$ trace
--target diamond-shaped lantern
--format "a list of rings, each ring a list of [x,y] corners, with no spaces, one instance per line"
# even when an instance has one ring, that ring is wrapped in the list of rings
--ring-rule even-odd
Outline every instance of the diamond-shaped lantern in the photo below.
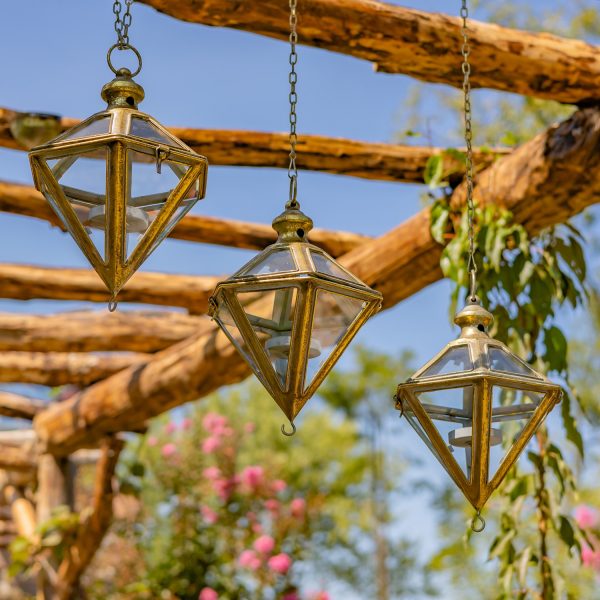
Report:
[[[398,386],[396,407],[401,410],[411,425],[476,510],[480,510],[504,478],[542,422],[561,397],[561,388],[533,369],[510,351],[508,347],[488,335],[487,330],[493,319],[492,315],[476,301],[471,301],[455,318],[455,323],[462,328],[458,339],[450,343],[434,358],[404,383]]]
[[[312,227],[312,220],[298,210],[289,208],[272,222],[278,235],[278,240],[255,257],[230,278],[218,284],[211,300],[211,314],[293,425],[294,418],[317,389],[359,329],[381,306],[382,295],[360,281],[322,250],[307,241],[307,234]]]
[[[150,116],[137,110],[137,105],[144,97],[143,88],[134,81],[129,70],[124,68],[116,71],[116,78],[102,88],[102,98],[109,103],[106,110],[95,114],[51,141],[30,151],[30,159],[35,185],[41,191],[114,297],[130,277],[175,225],[205,193],[207,161],[171,134]]]

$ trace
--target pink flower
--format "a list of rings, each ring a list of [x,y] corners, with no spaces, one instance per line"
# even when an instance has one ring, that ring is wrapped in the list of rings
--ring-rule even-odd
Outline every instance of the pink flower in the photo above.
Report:
[[[589,507],[584,505],[579,505],[581,506],[576,507],[574,516],[575,520],[580,528],[585,529],[591,529],[598,525],[598,513]]]
[[[299,518],[303,516],[306,508],[306,501],[302,498],[296,498],[291,501],[290,506],[291,513],[293,517]]]
[[[171,434],[177,431],[177,424],[171,421],[165,425],[165,431],[167,434]]]
[[[214,466],[210,466],[203,470],[203,477],[210,480],[215,480],[220,478],[221,476],[221,471],[218,467]]]
[[[310,600],[330,600],[330,597],[328,593],[324,591],[320,591],[310,596]]]
[[[582,550],[582,561],[585,566],[592,568],[595,570],[600,571],[600,551],[595,551],[588,546],[584,546]]]
[[[264,469],[260,466],[247,466],[242,472],[240,476],[241,482],[245,485],[253,490],[255,490],[263,484],[264,480]]]
[[[252,422],[247,422],[244,426],[244,431],[247,433],[252,433],[255,431],[256,427],[256,425]]]
[[[198,600],[218,600],[218,596],[217,592],[213,589],[208,587],[204,587],[200,592]]]
[[[274,499],[267,499],[265,502],[265,507],[268,511],[272,513],[276,513],[279,511],[280,507],[280,503],[278,500]]]
[[[213,487],[218,497],[225,503],[230,497],[237,483],[235,476],[234,478],[224,479],[226,478],[216,479],[213,482]]]
[[[282,598],[282,600],[300,600],[300,597],[297,592],[287,592]]]
[[[228,420],[225,416],[214,413],[209,413],[204,416],[202,421],[202,425],[207,432],[213,435],[220,435],[223,429],[228,424]]]
[[[187,417],[183,419],[181,423],[181,427],[183,430],[187,430],[191,428],[193,423],[192,419],[188,417]]]
[[[204,520],[206,522],[209,524],[215,524],[218,520],[218,514],[214,510],[204,504],[201,508],[201,513]]]
[[[155,436],[149,436],[147,440],[147,442],[148,446],[153,447],[157,445],[158,443],[158,438]]]
[[[254,549],[258,552],[264,554],[270,554],[273,550],[275,546],[275,540],[270,536],[266,535],[262,535],[256,539],[253,545]]]
[[[173,443],[166,443],[161,449],[161,453],[164,458],[172,456],[177,453],[177,448],[175,444]]]
[[[286,482],[280,479],[278,479],[272,482],[272,488],[275,493],[279,493],[284,491],[287,487],[287,486]]]
[[[262,526],[258,523],[254,523],[251,528],[253,532],[257,534],[261,534],[263,531],[263,530]]]
[[[223,427],[218,433],[218,434],[223,436],[224,437],[231,437],[234,433],[234,432],[233,428],[229,427]]]
[[[273,571],[280,574],[286,574],[290,568],[292,564],[292,560],[288,555],[284,553],[280,553],[271,557],[268,561],[268,567]]]
[[[243,568],[247,568],[251,570],[256,570],[260,568],[261,562],[259,558],[254,551],[250,550],[245,550],[239,555],[238,562]]]
[[[202,451],[207,454],[212,453],[220,447],[221,443],[220,439],[216,437],[212,436],[205,439],[202,444]]]

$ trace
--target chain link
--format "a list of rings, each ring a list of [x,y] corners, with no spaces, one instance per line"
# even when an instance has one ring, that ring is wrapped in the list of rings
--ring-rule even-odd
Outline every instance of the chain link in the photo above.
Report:
[[[462,19],[462,26],[461,30],[462,40],[461,54],[463,59],[462,63],[463,83],[464,136],[466,147],[466,176],[467,198],[469,253],[468,267],[469,277],[469,299],[475,299],[477,288],[476,279],[477,267],[475,259],[475,249],[474,216],[475,210],[473,198],[473,175],[472,126],[471,87],[470,81],[471,67],[469,60],[471,51],[468,34],[469,34],[468,21],[469,14],[467,0],[462,0],[460,15]]]
[[[122,17],[121,18],[122,5],[120,0],[114,0],[112,9],[115,16],[114,28],[118,38],[118,47],[123,48],[129,45],[129,28],[132,22],[131,7],[134,0],[124,0],[126,9]]]
[[[297,31],[297,0],[289,0],[289,7],[290,11],[289,18],[290,33],[289,37],[290,49],[289,60],[290,70],[288,79],[290,87],[289,98],[290,111],[289,114],[289,123],[290,127],[289,140],[290,145],[288,175],[290,184],[289,193],[289,200],[286,206],[289,208],[299,208],[299,204],[297,200],[297,183],[298,173],[296,161],[297,131],[296,132],[297,118],[296,108],[298,97],[296,90],[297,78],[296,66],[298,59],[296,48],[298,38]]]

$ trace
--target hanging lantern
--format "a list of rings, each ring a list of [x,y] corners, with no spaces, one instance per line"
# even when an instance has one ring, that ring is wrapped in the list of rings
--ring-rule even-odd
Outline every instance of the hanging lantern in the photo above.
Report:
[[[277,242],[265,249],[230,278],[218,284],[210,301],[210,313],[290,421],[292,432],[281,431],[287,436],[295,433],[294,419],[306,402],[313,395],[359,329],[381,306],[382,296],[355,277],[321,249],[309,243],[307,236],[313,225],[312,220],[301,212],[297,199],[296,132],[297,74],[295,68],[298,56],[296,50],[297,0],[290,0],[290,90],[289,97],[290,109],[289,198],[285,211],[272,222],[278,237]]]
[[[482,531],[486,524],[479,513],[492,493],[497,488],[547,415],[561,398],[561,388],[537,372],[510,351],[508,347],[487,335],[493,316],[482,307],[476,295],[477,285],[476,275],[473,186],[472,125],[467,0],[461,0],[464,112],[466,155],[466,188],[469,252],[467,269],[470,282],[467,306],[455,316],[455,323],[462,329],[459,338],[449,344],[432,360],[397,388],[396,405],[469,501],[477,512],[471,524],[473,531]]]
[[[476,510],[481,510],[493,491],[497,488],[547,415],[561,399],[561,388],[533,369],[510,351],[508,347],[488,335],[487,331],[493,320],[492,315],[474,298],[455,318],[455,323],[462,329],[458,339],[450,343],[436,356],[397,389],[397,408],[401,410],[411,425]]]
[[[278,241],[264,250],[228,279],[218,284],[210,303],[212,316],[251,367],[253,371],[293,425],[294,418],[317,389],[359,329],[381,306],[381,294],[365,285],[321,249],[307,241],[307,236],[313,221],[296,208],[289,208],[273,221],[273,227],[278,234]]]
[[[10,124],[10,131],[15,140],[25,148],[30,149],[37,145],[45,143],[59,135],[61,128],[60,116],[54,114],[27,112],[17,112]]]
[[[107,60],[116,77],[103,87],[101,95],[108,104],[107,109],[95,114],[51,141],[35,148],[29,153],[35,186],[46,198],[110,292],[112,309],[116,306],[114,299],[125,283],[176,224],[205,193],[207,161],[170,133],[152,117],[139,111],[138,104],[144,97],[144,89],[132,79],[141,71],[141,57],[136,49],[128,44],[126,30],[123,38],[119,32],[120,41],[109,50]],[[110,55],[115,49],[134,51],[140,65],[133,74],[126,68],[114,69]]]

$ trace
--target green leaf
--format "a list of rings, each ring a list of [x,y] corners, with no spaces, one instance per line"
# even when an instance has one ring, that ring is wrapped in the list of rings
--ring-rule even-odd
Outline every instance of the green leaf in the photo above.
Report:
[[[569,519],[563,515],[559,515],[559,523],[558,532],[560,538],[570,550],[574,547],[578,546],[579,543],[576,538],[575,531]]]
[[[576,420],[572,414],[571,407],[571,398],[569,393],[563,390],[563,395],[561,403],[561,415],[567,439],[574,444],[578,451],[581,458],[584,458],[584,445],[582,436],[577,426]]]
[[[544,338],[545,352],[543,356],[544,361],[547,363],[549,370],[563,373],[567,368],[567,357],[568,345],[567,340],[562,331],[557,326],[552,326],[544,330]]]
[[[440,154],[436,154],[429,157],[426,164],[424,172],[424,182],[428,185],[431,190],[440,187],[443,175],[443,156]]]

